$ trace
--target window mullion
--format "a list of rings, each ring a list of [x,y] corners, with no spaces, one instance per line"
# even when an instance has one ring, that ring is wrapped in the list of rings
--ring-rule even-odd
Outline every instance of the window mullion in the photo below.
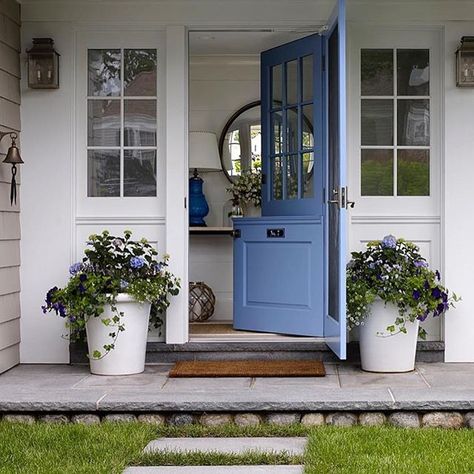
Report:
[[[398,134],[398,99],[397,82],[398,78],[397,63],[397,50],[395,47],[393,51],[394,56],[393,61],[394,66],[393,67],[393,84],[394,104],[393,109],[394,117],[393,121],[394,125],[393,140],[394,147],[393,166],[393,175],[394,183],[393,188],[394,192],[394,196],[398,196]]]
[[[120,153],[120,197],[124,197],[124,147],[125,143],[124,118],[124,82],[125,68],[124,47],[121,50],[121,90],[120,97],[121,105],[120,109],[121,117],[121,127],[120,134],[121,132]]]

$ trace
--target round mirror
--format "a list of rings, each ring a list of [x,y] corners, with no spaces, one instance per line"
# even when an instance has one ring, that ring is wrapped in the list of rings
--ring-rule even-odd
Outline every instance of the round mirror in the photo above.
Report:
[[[241,108],[232,115],[224,127],[219,140],[219,152],[221,161],[221,165],[225,175],[231,182],[243,172],[261,170],[261,134],[260,101],[254,101]]]
[[[261,101],[254,101],[244,106],[235,112],[225,124],[219,140],[219,151],[222,169],[226,177],[232,182],[244,172],[261,171],[262,160],[261,135]],[[314,141],[312,120],[303,114],[302,146],[306,149],[314,147]],[[287,140],[294,141],[296,145],[298,140],[297,136],[298,124],[296,109],[288,109],[289,118],[287,125]],[[305,183],[311,178],[313,171],[313,160],[306,160],[303,152],[303,163]],[[275,114],[276,118],[281,117],[281,113]],[[281,130],[281,120],[279,126]]]

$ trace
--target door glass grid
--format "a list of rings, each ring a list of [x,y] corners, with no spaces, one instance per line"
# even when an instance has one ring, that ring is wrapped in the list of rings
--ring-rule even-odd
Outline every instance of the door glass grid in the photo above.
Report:
[[[430,133],[430,51],[426,49],[361,49],[361,56],[361,196],[430,196],[430,156],[431,152]]]
[[[271,199],[276,200],[314,198],[313,183],[314,155],[314,112],[313,55],[307,55],[281,64],[273,66],[271,70],[271,100],[272,108],[270,112],[271,136],[270,156],[271,168]]]
[[[156,173],[157,163],[157,49],[120,49],[88,49],[87,131],[87,197],[152,197],[157,195]]]

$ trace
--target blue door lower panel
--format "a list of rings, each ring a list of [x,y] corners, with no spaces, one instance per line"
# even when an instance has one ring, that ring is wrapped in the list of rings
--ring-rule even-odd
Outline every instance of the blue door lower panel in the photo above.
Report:
[[[323,336],[324,303],[323,280],[324,273],[323,258],[323,220],[284,218],[236,219],[233,224],[238,236],[234,242],[234,325],[236,329],[298,335]]]

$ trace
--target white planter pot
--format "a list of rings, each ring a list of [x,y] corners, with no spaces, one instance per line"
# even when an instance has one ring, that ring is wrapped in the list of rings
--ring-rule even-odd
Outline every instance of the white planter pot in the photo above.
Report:
[[[381,300],[376,300],[372,305],[370,314],[359,328],[361,364],[363,370],[373,372],[406,372],[414,370],[419,321],[411,322],[407,322],[406,327],[408,333],[398,333],[390,336],[386,328],[394,323],[399,314],[398,309],[395,305],[390,303],[386,304]]]
[[[119,332],[115,344],[115,348],[100,359],[95,359],[91,356],[96,349],[104,354],[103,346],[113,342],[108,333],[117,331],[117,328],[104,325],[101,319],[112,319],[117,313],[112,311],[111,306],[106,306],[101,316],[89,318],[86,324],[86,329],[90,361],[90,367],[91,373],[99,375],[125,375],[141,373],[144,369],[150,310],[150,303],[140,304],[126,294],[118,294],[116,306],[118,312],[123,314],[120,318],[120,322],[124,327],[125,331]]]

